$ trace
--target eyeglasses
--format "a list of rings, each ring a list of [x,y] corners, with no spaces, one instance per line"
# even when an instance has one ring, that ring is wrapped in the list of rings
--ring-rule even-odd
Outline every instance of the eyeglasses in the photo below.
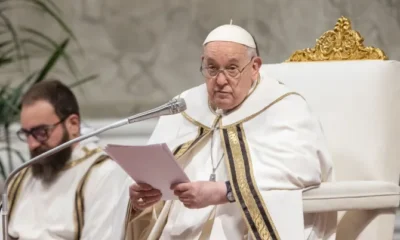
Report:
[[[239,68],[232,66],[233,67],[219,69],[214,67],[204,67],[204,69],[202,65],[200,68],[200,71],[204,77],[209,78],[213,78],[217,76],[218,76],[219,73],[222,72],[224,73],[226,77],[237,78],[239,78],[241,74],[248,65],[252,62],[253,58],[251,58],[251,59],[240,71]]]
[[[31,135],[36,139],[34,140],[36,140],[41,143],[45,143],[48,139],[51,134],[53,129],[58,125],[64,121],[66,119],[63,119],[58,122],[54,124],[48,125],[41,125],[33,128],[29,130],[25,129],[20,129],[17,133],[18,138],[22,141],[26,142],[30,134]]]

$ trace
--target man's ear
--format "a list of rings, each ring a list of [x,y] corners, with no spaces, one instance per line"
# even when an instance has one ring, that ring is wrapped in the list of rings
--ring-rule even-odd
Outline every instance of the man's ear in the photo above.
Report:
[[[262,59],[259,57],[255,57],[252,65],[253,77],[253,78],[255,81],[258,77],[259,71],[262,65]]]
[[[69,133],[71,138],[78,137],[80,134],[80,117],[76,114],[71,114],[66,120],[66,127]]]

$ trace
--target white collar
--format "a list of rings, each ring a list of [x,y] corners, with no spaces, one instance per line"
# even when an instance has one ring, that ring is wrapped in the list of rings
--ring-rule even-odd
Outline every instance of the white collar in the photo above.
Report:
[[[289,91],[285,86],[274,79],[261,75],[259,83],[255,89],[239,107],[226,115],[222,115],[221,122],[222,120],[222,126],[230,125],[244,120],[248,117],[258,113],[268,106],[270,104],[281,96],[289,92]],[[208,95],[206,85],[202,84],[194,88],[187,90],[179,96],[185,99],[187,107],[185,114],[194,120],[212,129],[212,127],[215,120],[218,115],[208,106]]]

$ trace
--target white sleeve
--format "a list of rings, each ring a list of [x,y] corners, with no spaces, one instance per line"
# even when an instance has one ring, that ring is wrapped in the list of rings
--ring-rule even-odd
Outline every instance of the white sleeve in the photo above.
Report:
[[[3,234],[3,230],[1,229],[3,229],[2,224],[2,216],[0,219],[0,238],[1,238]],[[2,211],[1,209],[0,211]]]
[[[111,160],[108,160],[92,170],[86,184],[84,191],[85,202],[84,223],[81,240],[100,240],[119,239],[123,236],[124,232],[123,228],[125,219],[125,214],[127,209],[129,198],[129,194],[128,193],[131,182],[130,178],[116,163]]]
[[[128,209],[128,205],[130,200],[129,195],[129,186],[131,186],[134,182],[134,180],[129,177],[128,176],[123,184],[125,187],[121,193],[117,203],[116,206],[113,219],[112,225],[112,232],[111,236],[114,237],[111,239],[119,240],[123,240],[125,236],[126,231],[125,226],[126,228],[125,224],[128,219],[126,218],[127,216],[128,210],[131,211],[131,209]]]
[[[181,114],[178,114],[174,115],[164,116],[160,117],[150,138],[149,139],[148,144],[152,144],[168,142],[172,140],[176,139],[179,129],[179,128],[182,124],[182,122],[183,118]]]
[[[305,226],[302,204],[302,192],[306,187],[316,186],[329,177],[332,172],[332,165],[320,124],[315,116],[313,116],[306,102],[299,96],[293,95],[285,98],[266,111],[264,117],[259,121],[264,121],[265,127],[264,131],[254,134],[254,139],[251,150],[254,160],[253,165],[256,181],[261,194],[276,227],[282,239],[304,239],[311,234],[318,232],[319,219],[310,226]]]
[[[256,161],[255,171],[264,176],[268,176],[280,181],[267,183],[259,187],[264,190],[275,189],[301,189],[316,185],[328,178],[332,170],[332,164],[330,156],[320,124],[317,118],[313,115],[304,99],[297,95],[293,95],[285,98],[266,111],[265,120],[265,129],[262,133],[257,135],[254,148],[254,153],[260,161]]]

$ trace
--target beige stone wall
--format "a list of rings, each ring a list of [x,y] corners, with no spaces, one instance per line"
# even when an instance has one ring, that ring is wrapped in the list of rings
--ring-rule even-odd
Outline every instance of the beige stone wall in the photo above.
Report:
[[[316,39],[325,31],[333,28],[337,18],[343,15],[351,19],[354,28],[360,32],[365,39],[365,44],[380,47],[393,59],[400,60],[400,0],[249,0],[245,1],[233,0],[70,0],[58,0],[81,43],[85,51],[85,56],[75,55],[80,70],[85,73],[99,73],[100,79],[76,90],[83,108],[83,115],[90,117],[119,117],[145,110],[165,102],[183,90],[202,83],[202,79],[199,71],[201,44],[208,31],[219,25],[228,23],[232,17],[234,23],[247,28],[257,38],[265,64],[284,61],[295,50],[313,46]],[[18,13],[18,18],[31,24],[41,26],[52,34],[57,34],[57,30],[49,19],[39,15]],[[65,81],[72,81],[67,77],[63,77]]]

